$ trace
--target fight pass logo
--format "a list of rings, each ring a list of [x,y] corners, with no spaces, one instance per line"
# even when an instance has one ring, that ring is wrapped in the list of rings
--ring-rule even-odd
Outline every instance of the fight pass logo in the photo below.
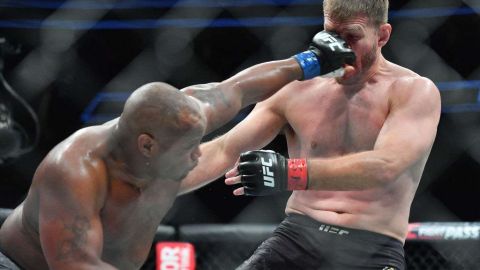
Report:
[[[436,240],[480,240],[480,223],[455,223],[415,223],[409,224],[409,231],[406,239]]]

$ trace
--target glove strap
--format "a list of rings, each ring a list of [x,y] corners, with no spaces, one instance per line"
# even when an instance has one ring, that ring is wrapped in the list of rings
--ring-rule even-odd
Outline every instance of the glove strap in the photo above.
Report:
[[[307,80],[315,77],[319,75],[320,73],[320,64],[316,55],[311,51],[306,51],[295,55],[294,57],[299,64],[302,69],[303,73],[303,77],[302,80]]]
[[[288,173],[287,178],[288,183],[287,188],[289,190],[306,190],[308,185],[307,164],[306,159],[288,159],[288,164],[287,162],[288,170],[287,168]]]

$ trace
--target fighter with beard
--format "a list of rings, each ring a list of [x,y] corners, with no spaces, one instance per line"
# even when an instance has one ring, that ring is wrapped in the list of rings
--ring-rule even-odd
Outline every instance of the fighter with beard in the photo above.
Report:
[[[403,245],[406,237],[410,207],[435,137],[440,114],[440,97],[438,89],[430,80],[385,59],[381,51],[390,38],[392,28],[388,21],[388,0],[324,0],[325,30],[336,33],[345,40],[356,56],[354,67],[339,78],[316,78],[312,80],[292,82],[266,100],[258,104],[248,117],[224,135],[201,146],[202,155],[197,166],[182,183],[183,192],[197,188],[219,177],[226,172],[226,185],[243,185],[234,190],[234,195],[260,196],[293,189],[285,210],[287,217],[279,226],[272,237],[265,241],[239,269],[405,269]],[[287,141],[289,159],[271,151],[255,150],[264,147],[283,131]],[[239,164],[227,172],[236,162],[241,153]]]

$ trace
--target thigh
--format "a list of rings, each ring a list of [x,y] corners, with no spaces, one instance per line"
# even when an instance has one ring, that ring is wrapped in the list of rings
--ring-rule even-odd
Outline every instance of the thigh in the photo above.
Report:
[[[294,270],[299,269],[303,270],[318,269],[321,264],[324,263],[322,254],[318,253],[317,250],[311,248],[309,241],[301,241],[305,239],[301,229],[297,228],[290,228],[289,224],[283,222],[275,231],[272,237],[263,242],[255,251],[252,256],[236,269],[239,270],[247,270],[288,269]]]
[[[288,251],[295,253],[299,251],[293,251],[291,245],[289,244],[281,237],[274,235],[262,243],[255,251],[250,258],[245,261],[242,265],[237,268],[237,270],[253,270],[280,269],[298,269],[292,265],[291,258],[288,257]]]

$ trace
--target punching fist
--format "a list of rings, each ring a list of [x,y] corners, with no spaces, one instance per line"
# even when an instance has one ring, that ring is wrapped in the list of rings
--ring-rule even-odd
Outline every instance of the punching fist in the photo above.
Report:
[[[294,57],[300,65],[304,73],[303,80],[311,79],[316,76],[324,76],[337,77],[343,75],[343,68],[346,63],[352,65],[355,61],[355,54],[351,49],[347,47],[346,42],[333,32],[322,31],[315,35],[309,48],[310,49],[294,56]]]
[[[281,155],[272,151],[258,150],[246,152],[241,155],[237,169],[240,177],[240,181],[243,186],[245,195],[256,196],[260,196],[269,195],[276,192],[288,190],[306,190],[308,182],[307,173],[307,164],[305,159],[286,159]]]

